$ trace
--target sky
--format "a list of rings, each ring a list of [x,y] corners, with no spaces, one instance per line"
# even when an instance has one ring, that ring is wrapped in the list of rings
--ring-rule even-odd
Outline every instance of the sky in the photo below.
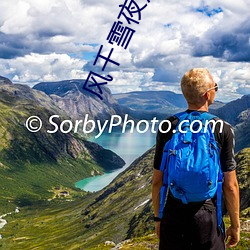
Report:
[[[15,83],[25,84],[32,86],[39,82],[46,81],[56,81],[68,79],[86,79],[91,70],[104,76],[110,75],[114,78],[107,85],[113,93],[118,93],[134,91],[169,90],[180,94],[180,80],[184,73],[193,67],[204,67],[208,69],[219,86],[217,100],[228,102],[250,92],[250,0],[215,0],[205,1],[193,0],[189,1],[159,0],[135,0],[140,9],[141,17],[139,21],[138,13],[134,13],[133,17],[138,23],[133,22],[129,24],[123,14],[118,17],[126,0],[9,0],[0,2],[0,75],[7,77]],[[133,35],[126,49],[117,43],[110,44],[107,38],[114,22],[121,21],[123,26],[134,30]],[[104,71],[101,70],[105,60],[99,58],[95,66],[93,64],[101,45],[104,45],[101,54],[107,57],[113,47],[110,59],[120,64],[119,66],[109,62]],[[124,10],[125,15],[130,15]],[[131,0],[127,0],[127,6]]]

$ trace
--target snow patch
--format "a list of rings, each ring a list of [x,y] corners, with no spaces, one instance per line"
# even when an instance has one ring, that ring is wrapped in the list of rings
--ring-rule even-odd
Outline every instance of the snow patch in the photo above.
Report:
[[[7,223],[7,221],[3,219],[0,219],[0,229],[2,229]]]
[[[2,219],[8,215],[9,215],[13,214],[10,212],[5,214],[4,214],[0,216],[0,229],[2,229],[7,223],[8,222],[4,219]],[[15,213],[19,213],[20,211],[18,206],[17,208],[16,206]],[[2,235],[0,233],[0,239],[2,239]]]
[[[151,199],[148,199],[142,203],[135,208],[134,210],[136,210],[140,207],[145,205],[147,203],[149,203],[147,202]]]
[[[139,190],[145,188],[145,185],[142,185],[142,186],[137,189]]]

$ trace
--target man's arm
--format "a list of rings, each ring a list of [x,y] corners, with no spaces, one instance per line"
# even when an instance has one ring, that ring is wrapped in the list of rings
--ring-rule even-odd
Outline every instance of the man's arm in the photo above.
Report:
[[[159,170],[161,164],[164,146],[167,141],[171,138],[173,134],[172,130],[167,133],[163,134],[158,131],[156,139],[156,145],[154,159],[154,168],[152,180],[152,197],[154,212],[154,217],[158,217],[159,210],[160,204],[160,190],[162,186],[163,180],[163,172]],[[172,129],[175,129],[175,127],[178,121],[176,117],[172,116],[166,119],[171,122],[172,126]],[[155,223],[155,230],[158,237],[159,239],[160,235],[160,223],[159,221]],[[169,124],[164,122],[162,127],[163,131],[167,131]]]
[[[162,184],[163,175],[162,171],[155,169],[154,170],[152,180],[152,197],[154,212],[154,216],[157,217],[158,217],[158,215],[160,204],[160,191]],[[156,222],[155,226],[155,230],[158,237],[159,239],[160,233],[160,222]]]
[[[227,230],[226,233],[226,239],[230,239],[226,245],[227,249],[231,247],[236,246],[240,239],[240,226],[239,213],[240,209],[239,200],[239,188],[236,176],[236,171],[234,170],[235,171],[224,172],[224,177],[223,190],[226,206],[230,217],[231,225]]]

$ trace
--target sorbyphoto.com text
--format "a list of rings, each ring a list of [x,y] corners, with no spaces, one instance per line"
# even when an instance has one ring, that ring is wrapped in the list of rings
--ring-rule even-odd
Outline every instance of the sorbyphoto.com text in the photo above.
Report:
[[[87,113],[83,119],[76,120],[72,121],[68,119],[61,121],[58,125],[58,120],[60,119],[60,115],[54,115],[50,116],[46,122],[50,124],[52,128],[46,130],[46,133],[53,134],[59,131],[62,133],[80,133],[89,134],[94,133],[96,138],[100,137],[104,132],[112,133],[113,129],[120,129],[120,132],[123,133],[127,132],[132,133],[135,131],[142,134],[148,132],[149,130],[153,133],[157,133],[158,129],[162,133],[168,133],[172,128],[172,123],[168,120],[159,120],[155,117],[150,120],[140,120],[137,122],[133,121],[135,120],[129,119],[129,114],[125,114],[123,118],[119,115],[112,115],[109,120],[102,121],[98,120],[89,119],[89,115]],[[223,128],[223,124],[222,120],[207,120],[204,124],[199,120],[194,120],[189,124],[191,132],[195,133],[199,133],[204,125],[204,130],[206,132],[209,125],[214,133],[215,127],[218,122],[220,124],[220,128],[219,133],[222,133]],[[44,121],[43,121],[37,116],[30,116],[26,121],[25,125],[28,130],[33,133],[39,132],[43,126]],[[182,133],[186,133],[185,128],[185,123],[188,123],[188,120],[184,120],[179,123],[177,128],[172,131],[175,133],[178,131]]]

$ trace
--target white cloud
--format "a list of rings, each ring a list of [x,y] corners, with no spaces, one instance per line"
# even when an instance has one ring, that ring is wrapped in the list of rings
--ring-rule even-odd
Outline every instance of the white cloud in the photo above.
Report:
[[[54,53],[47,55],[41,55],[33,53],[32,54],[21,57],[14,59],[9,60],[6,65],[5,60],[1,59],[0,58],[0,62],[3,66],[5,63],[5,67],[6,68],[2,67],[2,74],[12,75],[11,80],[15,83],[22,83],[27,84],[32,86],[36,83],[43,81],[56,81],[65,79],[82,78],[87,78],[87,73],[82,71],[82,68],[86,61],[78,59],[72,58],[66,54],[58,54]]]
[[[139,25],[133,23],[130,27],[136,30],[127,51],[114,45],[114,51],[111,58],[120,63],[119,67],[109,63],[104,73],[114,76],[113,82],[108,84],[113,92],[126,92],[130,90],[172,90],[179,91],[179,81],[183,74],[192,67],[207,67],[221,87],[217,97],[223,100],[238,97],[249,92],[249,61],[240,60],[248,57],[241,54],[247,53],[250,43],[245,42],[243,34],[248,37],[247,28],[249,17],[250,2],[246,0],[233,1],[211,0],[185,1],[179,2],[175,0],[154,0],[149,3],[145,0],[136,1],[141,8],[146,2],[148,6],[142,11],[142,19]],[[121,9],[119,5],[125,1],[112,0],[108,1],[86,0],[11,0],[0,2],[0,57],[5,58],[0,60],[0,69],[2,75],[12,78],[15,82],[28,83],[76,78],[86,78],[88,72],[81,69],[87,62],[83,59],[88,52],[97,52],[103,43],[106,57],[111,47],[106,39],[109,32]],[[239,47],[234,47],[227,39],[227,34],[234,36],[234,41],[244,45],[244,50],[239,51]],[[122,16],[120,20],[127,26],[126,20]],[[98,60],[98,66],[103,65],[103,60]],[[93,61],[87,64],[92,65]]]
[[[113,71],[109,74],[112,75],[113,79],[112,83],[109,83],[108,86],[111,89],[112,93],[120,93],[122,88],[124,92],[136,91],[140,91],[144,89],[142,89],[142,84],[143,82],[147,83],[152,81],[153,71],[154,70],[151,70],[147,72],[129,72],[117,71]]]

